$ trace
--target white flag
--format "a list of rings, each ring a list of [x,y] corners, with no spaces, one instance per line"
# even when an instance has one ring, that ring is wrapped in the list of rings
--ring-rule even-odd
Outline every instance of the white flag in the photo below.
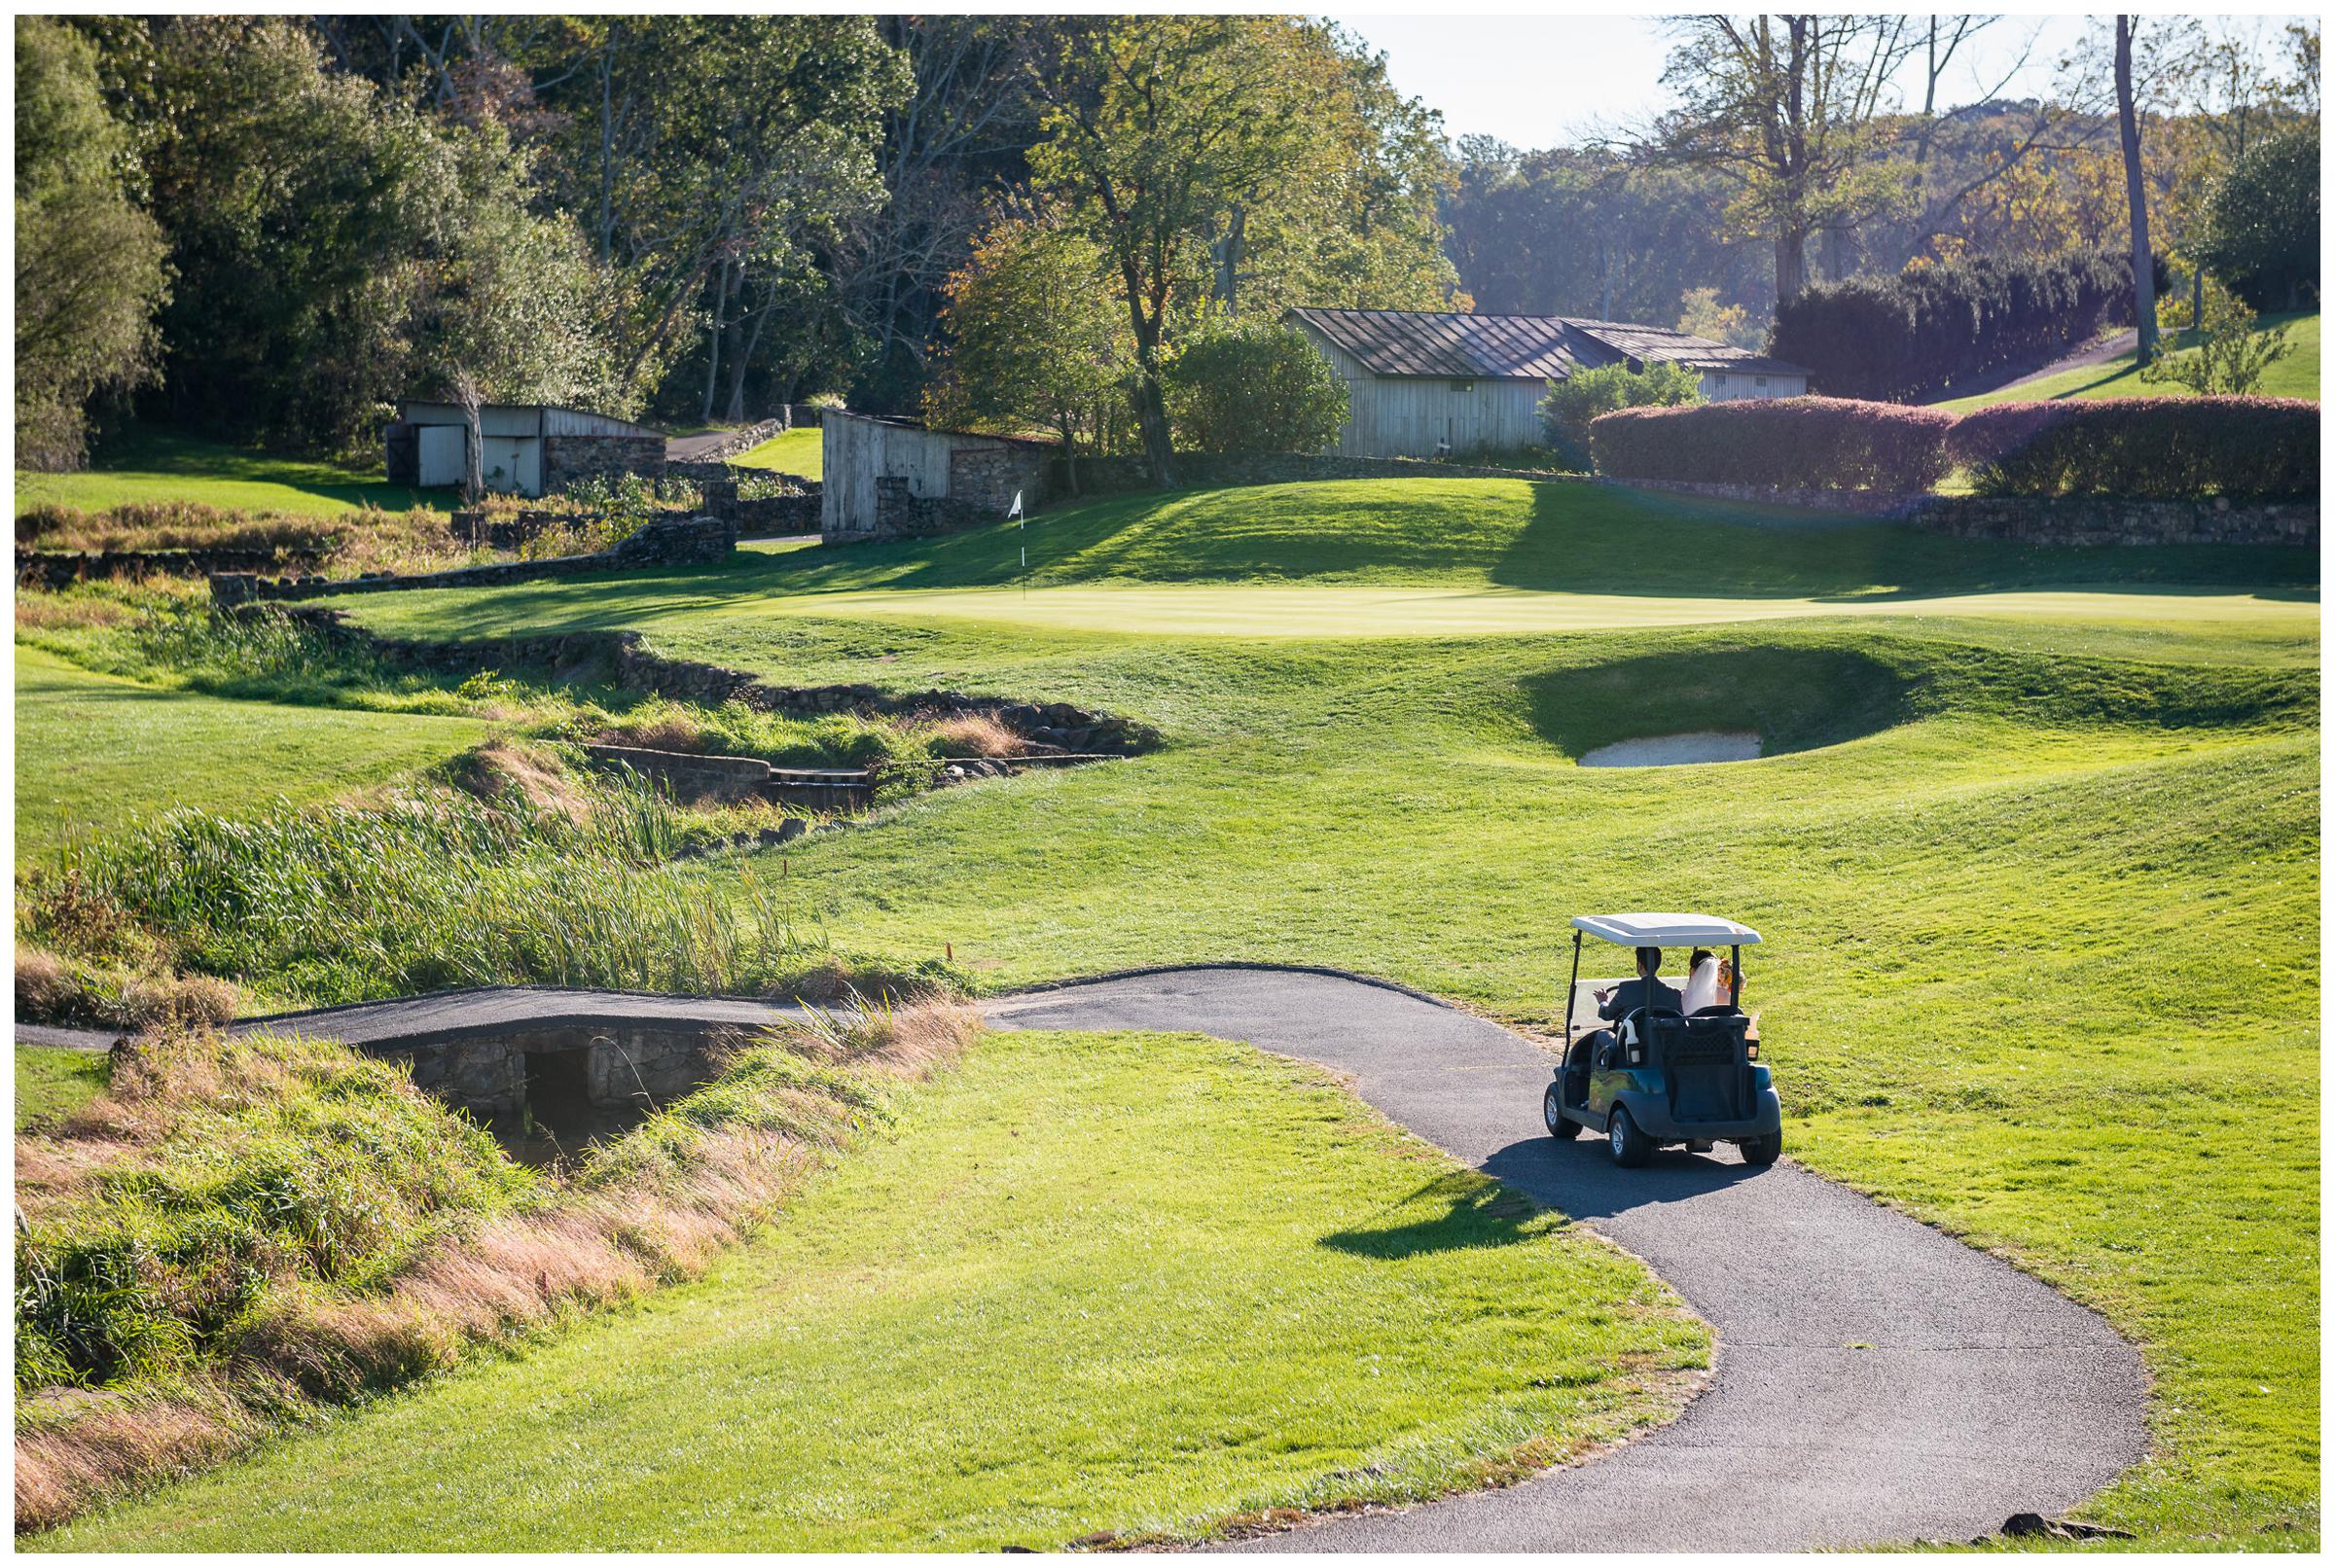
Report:
[[[1007,516],[1007,520],[1013,520],[1024,517],[1024,497],[1022,491],[1017,489]]]

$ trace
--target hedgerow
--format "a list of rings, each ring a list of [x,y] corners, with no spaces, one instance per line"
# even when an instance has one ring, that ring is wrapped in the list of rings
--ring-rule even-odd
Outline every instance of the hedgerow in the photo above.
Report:
[[[1929,489],[1950,471],[1945,442],[1955,416],[1933,409],[1809,396],[1782,400],[1746,400],[1688,407],[1627,409],[1603,415],[1591,422],[1591,445],[1599,472],[1614,478],[1778,487],[1907,491]]]
[[[2073,252],[2046,260],[1989,257],[1919,267],[1893,275],[1862,275],[1814,286],[1779,305],[1770,352],[1810,368],[1816,383],[1835,395],[1911,402],[1926,399],[1977,376],[2088,340],[2109,326],[2130,321],[2132,287],[2129,257],[2116,253]]]
[[[2313,495],[2319,488],[2319,405],[2309,400],[2276,398],[2165,397],[1999,404],[1974,411],[1956,423],[1948,444],[1954,459],[1968,468],[1979,493],[2009,496],[2109,495],[2138,499],[2211,496],[2242,498]]]

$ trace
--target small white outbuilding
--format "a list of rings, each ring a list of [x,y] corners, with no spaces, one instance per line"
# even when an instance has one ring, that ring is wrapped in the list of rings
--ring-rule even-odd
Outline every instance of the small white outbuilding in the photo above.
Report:
[[[481,473],[488,489],[532,498],[562,490],[581,478],[637,473],[656,478],[664,476],[665,436],[651,427],[602,414],[556,406],[488,404],[479,408]],[[383,432],[387,476],[390,483],[423,487],[453,487],[465,482],[468,421],[459,404],[411,401],[399,404],[397,420]]]

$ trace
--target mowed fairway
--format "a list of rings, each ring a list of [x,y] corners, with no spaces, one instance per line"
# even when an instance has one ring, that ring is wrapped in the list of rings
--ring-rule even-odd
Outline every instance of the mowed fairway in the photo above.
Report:
[[[234,701],[155,688],[81,669],[52,653],[19,645],[16,649],[16,810],[18,857],[32,861],[53,853],[69,834],[110,832],[138,817],[184,805],[231,815],[265,808],[279,798],[298,802],[324,797],[444,759],[479,738],[486,726],[467,719],[358,712]]]
[[[730,1259],[709,1278],[508,1362],[482,1367],[193,1482],[40,1539],[42,1547],[186,1550],[714,1550],[1058,1548],[1093,1530],[1184,1535],[1266,1507],[1430,1495],[1519,1463],[1545,1463],[1616,1437],[1680,1399],[1706,1358],[1704,1331],[1625,1257],[1386,1125],[1317,1072],[1196,1036],[998,1035],[915,1102],[897,1139],[862,1151],[801,1199],[767,1241]]]
[[[1122,499],[1042,516],[1032,604],[1055,592],[1122,616],[1010,614],[1015,533],[991,529],[920,546],[757,554],[726,569],[351,602],[368,624],[446,638],[565,625],[642,625],[659,648],[807,684],[847,681],[1079,702],[1147,719],[1169,736],[1151,757],[945,790],[748,864],[767,878],[783,853],[805,915],[841,942],[922,958],[944,947],[992,986],[1133,965],[1232,958],[1339,964],[1460,999],[1528,1028],[1551,1024],[1568,914],[1582,909],[1711,908],[1763,930],[1749,980],[1796,1158],[2007,1256],[2104,1312],[2141,1346],[2157,1378],[2151,1458],[2086,1512],[2160,1545],[2312,1546],[2317,1535],[2318,731],[2316,561],[2298,551],[2029,551],[1808,517],[1507,481],[1407,481]],[[458,1432],[465,1471],[537,1464],[543,1437],[532,1412],[490,1401],[405,1437],[398,1406],[326,1441],[406,1456]],[[1581,769],[1573,759],[1611,740],[1705,729],[1756,729],[1772,755],[1751,764],[1648,770]],[[257,1539],[280,1502],[200,1483],[136,1516],[190,1521],[174,1499],[203,1497],[205,1541]],[[703,1423],[632,1400],[622,1374],[562,1409],[640,1408],[635,1455],[704,1447]],[[656,1309],[550,1351],[598,1371],[692,1353],[685,1334],[627,1339]],[[1392,625],[1404,601],[1533,600],[1544,621]],[[741,1262],[698,1294],[748,1317],[772,1309]],[[1158,631],[1153,595],[1217,594],[1209,626]],[[1303,595],[1385,594],[1345,626],[1314,619]],[[1714,624],[1668,625],[1609,619],[1681,601]],[[730,896],[741,869],[704,865],[708,897]],[[723,1376],[755,1385],[763,1361],[740,1350]],[[1272,1111],[1230,1096],[1223,1126]],[[98,1522],[73,1544],[127,1544]]]

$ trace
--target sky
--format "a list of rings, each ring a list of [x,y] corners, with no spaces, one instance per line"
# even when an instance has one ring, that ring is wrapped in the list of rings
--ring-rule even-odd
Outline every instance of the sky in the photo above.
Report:
[[[1659,81],[1669,44],[1654,16],[1384,16],[1328,13],[1330,17],[1387,54],[1396,89],[1442,112],[1448,135],[1488,134],[1531,150],[1576,140],[1602,126],[1617,127],[1645,121],[1670,102]],[[2006,16],[1978,37],[1966,63],[1959,54],[1943,89],[1948,106],[1988,96],[2007,76],[2006,96],[2031,96],[2049,89],[2062,58],[2081,37],[2086,22],[2081,16]],[[2284,18],[2261,18],[2266,33]]]

